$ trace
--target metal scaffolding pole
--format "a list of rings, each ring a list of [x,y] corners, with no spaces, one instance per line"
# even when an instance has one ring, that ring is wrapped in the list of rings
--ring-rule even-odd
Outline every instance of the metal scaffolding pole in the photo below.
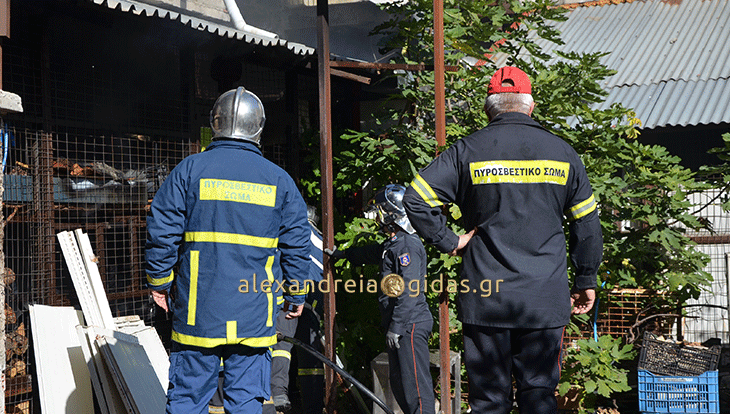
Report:
[[[438,148],[445,146],[445,73],[444,50],[443,5],[443,0],[433,0],[434,22],[434,65],[435,97],[435,134]],[[449,326],[448,293],[445,289],[440,293],[439,312],[440,379],[441,397],[441,409],[444,414],[451,414],[450,361],[450,345]]]
[[[318,63],[319,89],[320,148],[323,237],[323,248],[334,249],[333,216],[333,186],[332,151],[331,114],[331,78],[329,39],[329,25],[328,0],[317,0]],[[331,361],[335,360],[334,332],[335,302],[335,293],[333,288],[324,294],[324,331],[325,341],[324,354]],[[325,393],[326,413],[331,414],[336,413],[336,388],[334,372],[331,367],[325,366]],[[327,254],[323,254],[323,277],[330,282],[328,286],[334,286],[332,267],[333,263]]]
[[[317,10],[319,101],[321,182],[323,229],[323,243],[325,248],[334,249],[333,222],[333,187],[331,109],[331,83],[332,67],[419,70],[434,70],[435,82],[435,98],[436,142],[439,149],[445,146],[445,70],[456,71],[457,67],[445,67],[444,55],[443,0],[433,0],[434,18],[434,67],[423,65],[394,65],[378,63],[354,62],[330,62],[328,0],[317,0]],[[442,292],[439,305],[440,367],[441,409],[444,414],[451,414],[450,357],[448,293]],[[335,291],[331,290],[326,293],[324,305],[325,355],[330,361],[335,359],[334,337]],[[336,413],[336,388],[334,372],[331,368],[325,366],[325,389],[326,413],[331,414]],[[323,276],[333,286],[332,262],[326,253],[323,258],[324,271]]]

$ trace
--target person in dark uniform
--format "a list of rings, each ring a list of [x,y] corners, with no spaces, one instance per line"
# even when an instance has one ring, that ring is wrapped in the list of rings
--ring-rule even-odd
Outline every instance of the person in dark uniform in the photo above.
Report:
[[[302,400],[303,414],[322,414],[324,407],[324,370],[323,363],[317,358],[301,348],[296,348],[296,354],[298,383]],[[324,294],[318,290],[318,284],[313,284],[308,290],[303,311],[298,321],[295,338],[322,353],[323,352],[322,335],[320,327],[323,313]],[[322,235],[318,228],[319,217],[314,206],[308,205],[308,218],[312,233],[311,237],[310,276],[315,281],[322,280],[323,272],[323,248]]]
[[[317,220],[316,210],[315,206],[307,205],[307,217],[310,229],[309,275],[307,280],[314,283],[307,282],[304,308],[300,317],[295,319],[286,319],[286,311],[282,309],[277,320],[277,331],[286,337],[294,337],[315,348],[322,348],[319,336],[319,317],[315,312],[318,297],[321,315],[322,294],[316,291],[317,284],[322,280],[323,268],[322,262],[323,256],[323,247],[321,234],[316,226]],[[272,399],[264,404],[263,414],[273,414],[277,412],[289,412],[292,408],[292,404],[289,398],[290,371],[293,345],[286,341],[280,341],[272,347],[272,357],[271,380]],[[300,375],[300,385],[303,389],[302,393],[305,397],[302,402],[305,409],[305,414],[312,412],[321,414],[324,403],[324,377],[322,365],[317,359],[306,352],[298,349],[297,356],[299,371],[303,371]],[[314,339],[311,334],[305,335],[306,332],[318,334]],[[302,361],[307,368],[302,370]],[[310,358],[316,360],[319,364],[312,362]]]
[[[381,269],[381,292],[379,299],[382,327],[385,332],[386,346],[389,362],[389,380],[395,399],[405,414],[430,414],[435,412],[435,400],[430,368],[428,341],[433,327],[433,318],[425,297],[427,256],[423,244],[410,223],[402,204],[405,187],[398,184],[389,184],[376,194],[365,214],[369,218],[374,218],[388,238],[383,244],[349,248],[345,250],[325,251],[334,258],[345,258],[353,264],[379,264]]]
[[[264,107],[256,95],[241,86],[222,94],[216,101],[210,114],[213,142],[203,152],[186,157],[174,168],[154,197],[147,220],[146,261],[147,280],[155,303],[166,311],[172,310],[173,324],[166,412],[176,414],[205,413],[216,390],[222,361],[225,412],[262,413],[262,402],[270,398],[271,345],[276,343],[277,292],[282,285],[302,285],[308,275],[310,230],[307,221],[306,204],[292,178],[282,169],[264,158],[258,147],[265,120]],[[298,317],[303,309],[305,295],[288,290],[283,295],[289,318]],[[169,303],[173,286],[175,295]]]
[[[283,412],[288,412],[292,407],[288,396],[289,386],[289,370],[292,356],[291,353],[293,345],[289,342],[283,341],[279,341],[271,347],[272,360],[271,377],[271,382],[272,402],[276,411]],[[277,331],[283,335],[289,337],[294,337],[297,327],[298,318],[294,319],[286,319],[286,311],[282,308],[279,313],[277,320]],[[263,414],[267,414],[267,408],[265,407]]]
[[[462,255],[461,284],[470,288],[460,290],[457,302],[459,318],[463,325],[465,360],[469,384],[469,401],[474,414],[506,414],[512,410],[512,385],[514,376],[517,403],[522,413],[557,413],[557,404],[554,392],[559,381],[562,333],[572,314],[587,313],[593,306],[598,269],[602,259],[602,236],[596,201],[583,164],[577,153],[565,142],[541,127],[531,116],[534,105],[529,77],[517,67],[502,67],[490,80],[485,107],[490,122],[485,128],[459,140],[418,173],[405,194],[404,205],[413,226],[424,239],[446,253]],[[452,202],[460,207],[468,234],[458,236],[447,227],[441,207]],[[567,271],[567,254],[574,263],[572,290]],[[570,234],[567,252],[563,221],[568,220]]]

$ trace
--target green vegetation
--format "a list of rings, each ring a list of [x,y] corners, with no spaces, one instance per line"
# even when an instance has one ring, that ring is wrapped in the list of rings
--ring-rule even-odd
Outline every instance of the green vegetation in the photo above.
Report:
[[[607,301],[606,291],[616,288],[644,288],[665,293],[666,302],[676,304],[697,296],[712,280],[704,268],[709,260],[684,233],[688,229],[700,229],[704,225],[693,215],[686,197],[727,181],[699,180],[695,173],[679,165],[680,159],[658,145],[643,145],[637,141],[640,122],[632,111],[617,104],[605,110],[591,110],[591,105],[602,101],[606,94],[598,85],[613,72],[600,63],[601,54],[561,53],[553,57],[542,52],[533,35],[560,44],[560,36],[549,23],[563,19],[564,9],[552,7],[551,1],[445,0],[444,14],[446,65],[458,66],[458,71],[446,73],[446,145],[487,125],[487,118],[482,109],[489,80],[496,67],[486,56],[503,54],[507,64],[520,67],[531,76],[536,107],[533,118],[572,145],[583,159],[599,202],[605,247],[604,260],[599,276],[603,289],[599,290],[600,301]],[[346,200],[391,182],[409,184],[415,173],[433,159],[437,152],[434,135],[434,79],[432,71],[397,73],[399,80],[399,93],[393,97],[385,116],[378,117],[378,131],[349,131],[334,139],[334,184],[337,200]],[[617,339],[602,335],[598,340],[582,340],[568,353],[560,390],[561,394],[576,386],[585,397],[597,394],[608,398],[613,393],[627,390],[626,371],[617,367],[615,362],[635,357],[630,345],[622,347]],[[368,383],[370,360],[385,348],[374,293],[340,295],[337,299],[339,336],[337,346],[351,371]],[[414,0],[384,7],[393,18],[373,31],[388,36],[383,51],[399,50],[397,63],[433,63],[433,17],[431,0]],[[341,248],[382,240],[372,223],[359,217],[357,207],[346,211],[344,202],[336,216],[336,242]],[[429,249],[429,281],[439,276],[457,280],[458,260]],[[341,261],[337,265],[337,278],[375,277],[375,268],[356,269]],[[451,294],[451,349],[461,350],[461,337]],[[461,234],[458,208],[451,206],[451,226]],[[317,175],[306,186],[314,193],[320,182]],[[589,410],[596,398],[585,398],[580,409]],[[429,298],[436,316],[437,299],[434,293]],[[434,328],[433,346],[438,345],[438,328]],[[704,169],[706,174],[723,172]]]

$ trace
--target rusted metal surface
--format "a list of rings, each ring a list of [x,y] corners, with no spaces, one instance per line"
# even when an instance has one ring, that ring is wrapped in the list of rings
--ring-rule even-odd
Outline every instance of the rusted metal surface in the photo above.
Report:
[[[336,76],[355,81],[360,83],[367,84],[371,84],[371,78],[354,74],[344,71],[334,69],[330,69],[330,75]]]
[[[436,141],[439,148],[445,146],[445,73],[444,50],[443,5],[443,0],[433,0],[434,20],[434,64],[435,94],[435,129]],[[448,307],[448,292],[444,291],[440,294],[439,313],[440,367],[441,408],[444,414],[451,414],[450,360],[449,314]]]
[[[10,0],[0,0],[0,37],[10,37]],[[0,89],[2,86],[1,81],[0,83]],[[1,54],[0,56],[0,64],[1,62]]]
[[[38,219],[35,240],[39,254],[36,258],[37,270],[34,275],[34,285],[39,287],[48,286],[48,288],[40,291],[39,303],[48,303],[52,305],[60,305],[62,301],[56,288],[57,279],[47,277],[54,274],[54,261],[55,239],[53,213],[53,197],[52,142],[53,136],[48,133],[40,133],[38,141],[38,173],[36,177],[38,192],[38,197],[34,199],[36,203],[36,211]]]
[[[328,0],[317,0],[318,66],[320,138],[322,215],[323,248],[332,249],[334,245],[333,218],[333,187],[331,113],[331,77],[330,62]],[[325,355],[330,361],[335,361],[334,330],[334,322],[336,310],[334,289],[325,293],[324,302],[324,317]],[[327,414],[336,413],[336,386],[334,372],[330,367],[325,366],[325,405]],[[323,254],[323,277],[333,283],[333,262],[329,260],[329,255]]]
[[[696,236],[690,236],[690,239],[694,241],[699,244],[730,244],[730,234],[716,234],[718,235]]]
[[[380,63],[363,62],[341,61],[330,61],[330,67],[345,68],[370,69],[377,70],[394,70],[417,71],[432,71],[435,69],[435,65],[418,64],[402,64]],[[457,71],[460,67],[450,65],[445,67],[442,56],[440,65],[444,68],[445,71]],[[443,52],[443,44],[441,48]]]

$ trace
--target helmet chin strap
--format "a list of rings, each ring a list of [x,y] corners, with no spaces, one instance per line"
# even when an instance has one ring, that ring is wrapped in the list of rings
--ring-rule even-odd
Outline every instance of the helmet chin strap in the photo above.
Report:
[[[401,230],[399,225],[393,222],[394,223],[385,224],[381,224],[381,231],[384,233],[388,234],[392,233],[396,233]]]

